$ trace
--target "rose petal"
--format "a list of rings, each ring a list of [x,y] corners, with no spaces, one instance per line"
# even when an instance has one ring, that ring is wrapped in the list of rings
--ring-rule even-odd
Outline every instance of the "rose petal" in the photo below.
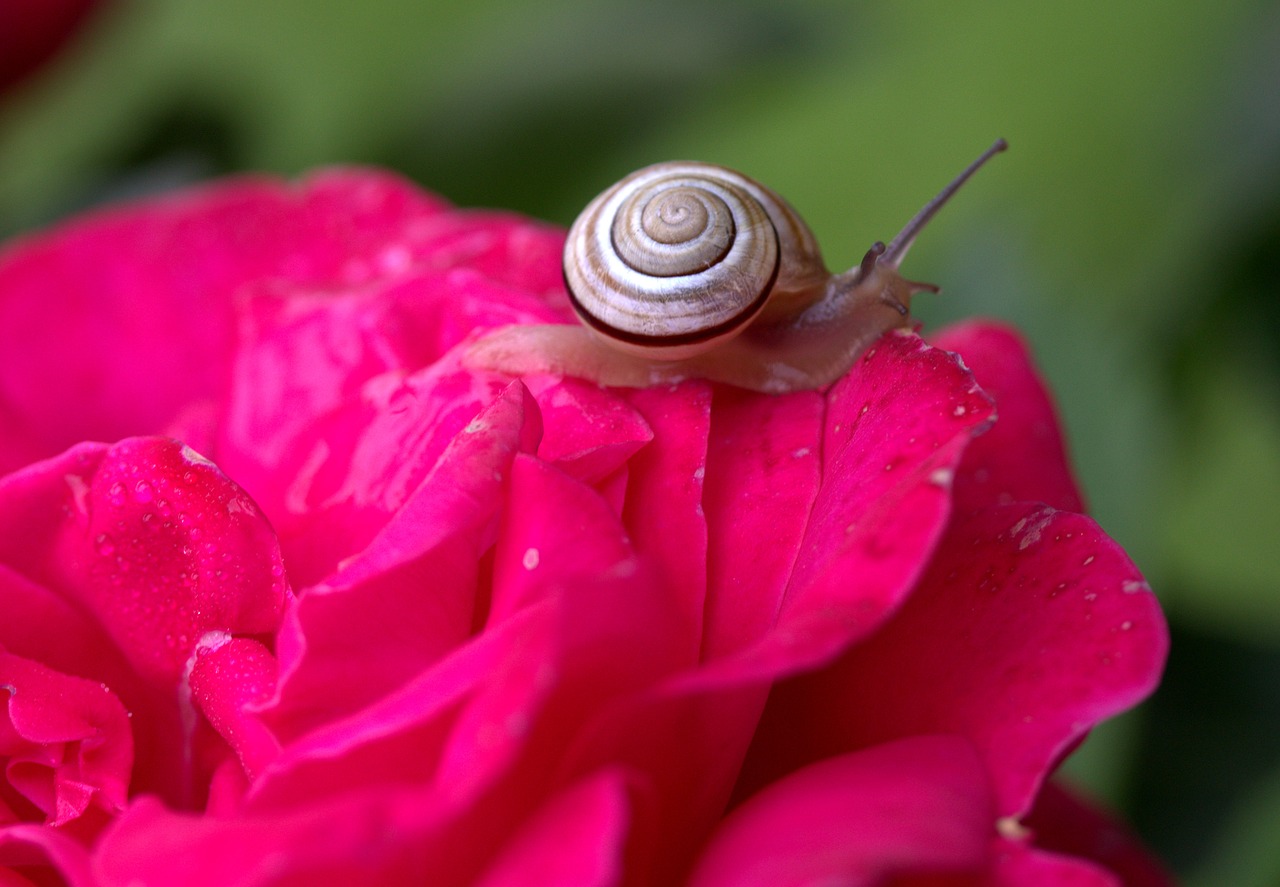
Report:
[[[704,500],[709,531],[708,584],[703,656],[708,661],[728,656],[761,638],[773,625],[803,539],[810,511],[819,489],[821,474],[821,449],[815,446],[824,419],[825,403],[817,393],[762,398],[728,387],[716,390],[711,426]]]
[[[288,616],[278,643],[282,674],[278,703],[264,714],[284,740],[357,710],[431,666],[471,633],[477,605],[475,594],[479,557],[491,543],[506,478],[516,452],[536,447],[540,427],[536,406],[524,386],[512,382],[497,400],[455,436],[426,478],[366,549],[324,584],[309,589]]]
[[[827,424],[823,444],[823,483],[808,522],[805,537],[775,630],[767,637],[778,653],[796,663],[819,661],[874,627],[897,604],[919,574],[948,517],[950,476],[974,433],[988,423],[992,405],[952,356],[928,346],[911,334],[888,334],[879,340],[829,394]]]
[[[92,216],[10,248],[0,259],[0,352],[7,356],[0,368],[0,403],[7,420],[0,424],[0,471],[49,455],[82,439],[117,439],[131,433],[157,433],[184,404],[220,392],[229,333],[229,294],[244,282],[278,270],[280,234],[289,228],[287,198],[280,186],[265,181],[241,180]],[[273,231],[273,236],[249,236],[254,231]]]
[[[623,516],[630,538],[674,599],[676,610],[666,609],[664,634],[670,646],[686,643],[685,661],[697,662],[702,641],[702,616],[705,606],[707,550],[707,531],[702,502],[711,408],[711,388],[702,383],[688,383],[674,392],[642,389],[631,394],[630,401],[653,431],[653,439],[630,460],[628,489]]]
[[[851,887],[878,885],[898,874],[924,875],[980,869],[985,860],[992,824],[992,797],[981,763],[968,743],[956,737],[917,737],[823,761],[796,772],[771,785],[732,812],[710,842],[690,879],[691,887],[731,887],[737,885],[837,883]]]
[[[619,774],[607,772],[591,780],[555,795],[545,807],[529,819],[478,883],[476,887],[609,887],[620,883],[629,821],[629,800],[623,779]]]
[[[315,422],[363,397],[362,389],[378,376],[390,373],[398,377],[434,363],[477,328],[516,322],[545,321],[553,316],[542,301],[528,291],[503,286],[468,268],[446,270],[424,269],[359,286],[317,289],[286,281],[270,281],[243,295],[238,304],[237,340],[226,417],[218,447],[218,458],[261,502],[275,475],[288,468],[297,437]],[[497,391],[507,383],[494,379],[487,386]]]
[[[0,644],[14,654],[38,661],[56,670],[107,685],[132,709],[143,689],[140,681],[102,626],[81,608],[5,565],[0,563],[0,612],[5,615],[0,621]]]
[[[85,846],[60,830],[41,825],[21,824],[17,825],[0,825],[0,867],[18,867],[33,877],[33,881],[15,880],[14,884],[29,884],[64,883],[69,887],[99,887],[100,883],[93,873],[88,852]]]
[[[211,887],[279,883],[307,884],[311,887],[350,887],[354,885],[423,883],[427,879],[457,876],[439,842],[429,845],[422,839],[423,817],[417,797],[407,792],[368,791],[325,799],[324,803],[266,815],[217,818],[175,813],[150,798],[138,799],[103,837],[93,858],[99,887]],[[447,835],[457,847],[459,835],[451,833]]]
[[[763,531],[751,540],[780,538],[771,572],[752,573],[748,557],[770,545],[720,542],[714,551],[733,556],[715,565],[727,577],[741,575],[749,585],[709,589],[718,611],[710,629],[735,622],[765,631],[731,656],[711,660],[631,699],[621,700],[584,728],[574,753],[572,772],[585,773],[607,761],[625,761],[654,780],[661,854],[655,861],[658,882],[679,872],[702,834],[727,801],[771,681],[814,664],[855,639],[886,615],[883,608],[908,590],[946,515],[947,487],[934,475],[957,463],[968,436],[985,421],[987,403],[953,357],[903,335],[882,338],[880,358],[855,372],[836,393],[826,420],[836,446],[825,488],[811,515],[805,497],[815,482],[816,466],[795,455],[791,442],[797,430],[784,421],[817,421],[810,395],[778,399],[771,408],[778,427],[754,429],[750,423],[771,413],[759,409],[742,413],[742,425],[725,429],[742,440],[758,434],[763,446],[738,448],[732,435],[710,453],[716,458],[732,453],[724,468],[756,483],[752,493],[794,509],[791,513],[760,513]],[[888,566],[867,557],[866,545],[880,542],[874,521],[850,535],[843,532],[859,508],[879,507],[874,495],[903,509],[902,516],[884,505],[898,533],[883,544]],[[735,501],[720,495],[704,499],[712,541],[752,517],[718,511],[735,507]],[[813,596],[787,614],[777,582],[787,580]],[[788,575],[798,527],[803,527],[804,579]],[[910,444],[895,439],[890,429],[915,422],[919,429]],[[837,549],[828,559],[825,547],[838,520]],[[860,425],[848,419],[871,414],[871,403],[878,407],[876,418]],[[897,456],[899,470],[885,472],[883,460]],[[866,585],[847,578],[869,574]],[[679,756],[664,752],[677,745]]]
[[[997,845],[992,870],[984,883],[994,887],[1130,887],[1111,873],[1089,861],[1046,852],[1035,847],[1011,842],[1003,842]]]
[[[7,713],[0,715],[0,756],[6,760],[4,775],[11,788],[42,811],[48,824],[62,826],[85,815],[93,806],[100,815],[116,813],[125,804],[133,758],[133,745],[128,716],[120,701],[103,685],[61,673],[31,660],[0,650],[0,689],[7,690]]]
[[[279,754],[279,744],[257,717],[253,709],[271,698],[275,690],[277,671],[275,659],[267,648],[254,640],[215,634],[203,639],[196,649],[196,655],[189,674],[189,684],[193,700],[212,726],[234,750],[249,777],[254,776]]]
[[[350,286],[401,276],[421,263],[439,272],[458,266],[537,296],[562,291],[556,259],[564,233],[511,215],[445,212],[447,204],[395,176],[373,170],[336,169],[319,172],[295,186],[263,178],[236,179],[99,213],[15,244],[0,255],[0,352],[6,355],[0,374],[0,472],[51,455],[80,440],[163,432],[190,405],[224,397],[232,342],[234,295],[248,283],[278,279],[316,288]]]
[[[544,433],[537,451],[538,456],[574,477],[595,486],[619,472],[634,454],[654,438],[653,430],[640,413],[615,392],[572,378],[543,377],[529,380],[543,419]]]
[[[449,443],[509,384],[495,379],[480,383],[467,374],[439,365],[406,378],[390,374],[374,379],[357,399],[315,422],[290,443],[287,461],[271,473],[270,488],[264,491],[273,522],[277,526],[290,574],[300,587],[325,580],[343,562],[361,553],[405,504],[436,465]]]
[[[821,757],[918,733],[951,732],[968,736],[979,749],[996,785],[1000,815],[1017,817],[1027,811],[1048,769],[1096,723],[1137,703],[1152,691],[1159,679],[1167,650],[1167,629],[1154,596],[1124,552],[1088,518],[1025,503],[973,512],[956,520],[923,581],[897,615],[883,629],[824,670],[794,680],[775,691],[751,755],[770,772],[784,771]]]
[[[561,262],[565,233],[562,228],[538,223],[514,214],[490,211],[457,211],[440,220],[443,224],[434,227],[432,240],[422,250],[433,267],[458,266],[472,268],[496,282],[543,295],[557,312],[560,319],[569,320],[572,315],[565,301]]]
[[[0,560],[92,611],[139,673],[160,684],[175,686],[198,639],[209,630],[252,634],[273,632],[278,624],[287,588],[274,535],[252,501],[211,463],[173,440],[135,437],[110,447],[89,444],[0,480]]]
[[[499,837],[517,823],[511,816],[541,804],[540,790],[563,758],[583,719],[613,698],[655,681],[689,656],[688,645],[667,633],[679,601],[655,582],[656,574],[638,563],[617,519],[596,492],[530,456],[517,456],[512,467],[511,504],[494,559],[494,596],[487,629],[453,655],[371,706],[291,743],[254,792],[253,804],[272,807],[363,786],[431,779],[437,806],[470,809],[486,790],[501,784],[497,811],[468,813]]]
[[[524,744],[518,729],[546,695],[545,680],[540,687],[528,663],[546,655],[552,633],[546,609],[523,611],[493,630],[481,634],[411,680],[345,717],[337,717],[290,741],[253,787],[247,803],[254,809],[269,810],[305,803],[320,803],[325,797],[369,786],[425,785],[434,779],[439,791],[422,793],[421,805],[450,809],[473,802],[475,789],[491,784],[495,776],[506,771],[513,756]],[[460,783],[450,785],[438,778],[442,758],[464,707],[487,692],[497,700],[485,707],[503,709],[506,723],[458,756]],[[467,742],[454,738],[455,748]]]
[[[1031,830],[1038,848],[1090,860],[1104,867],[1127,887],[1173,887],[1174,879],[1149,853],[1131,833],[1117,821],[1051,781],[1041,791],[1030,814],[1025,820],[1025,826]]]
[[[549,602],[562,610],[561,641],[566,651],[584,659],[555,677],[558,684],[574,680],[583,683],[573,695],[588,694],[598,703],[608,697],[622,697],[629,691],[697,660],[696,637],[680,630],[687,605],[683,588],[668,582],[660,562],[640,558],[617,518],[597,492],[531,457],[519,456],[514,463],[509,504],[495,554],[491,626],[520,609]]]
[[[995,400],[999,418],[993,427],[974,441],[967,450],[955,481],[954,494],[956,511],[1019,501],[1040,501],[1060,510],[1084,513],[1084,505],[1073,478],[1054,406],[1022,339],[1010,329],[981,321],[952,326],[932,338],[936,346],[959,353],[981,386]]]

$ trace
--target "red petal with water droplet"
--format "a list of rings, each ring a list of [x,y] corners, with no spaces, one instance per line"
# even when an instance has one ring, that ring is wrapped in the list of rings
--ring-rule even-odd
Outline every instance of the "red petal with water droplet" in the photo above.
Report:
[[[960,515],[930,565],[927,575],[899,613],[883,629],[824,670],[790,682],[774,693],[755,753],[782,771],[819,757],[919,733],[953,732],[968,736],[980,751],[996,787],[1000,816],[1025,814],[1050,768],[1094,724],[1136,704],[1156,687],[1167,651],[1167,630],[1156,600],[1125,553],[1088,518],[1024,503]]]
[[[111,446],[85,445],[56,460],[38,464],[0,481],[0,560],[94,614],[138,673],[154,683],[175,687],[196,644],[207,631],[270,635],[279,624],[288,588],[273,531],[250,498],[210,462],[172,439],[135,437]]]
[[[274,695],[278,671],[275,659],[264,645],[251,639],[217,635],[206,637],[196,650],[196,655],[189,674],[189,684],[193,700],[212,726],[234,750],[250,780],[279,753],[279,744],[258,718],[255,710]]]

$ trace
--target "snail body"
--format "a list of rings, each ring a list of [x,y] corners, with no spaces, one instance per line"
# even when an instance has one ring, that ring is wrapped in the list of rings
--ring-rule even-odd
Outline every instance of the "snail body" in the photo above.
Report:
[[[877,241],[856,267],[835,275],[826,268],[814,235],[792,207],[772,190],[735,171],[693,161],[657,164],[631,174],[595,198],[571,226],[565,245],[564,274],[570,302],[583,325],[514,326],[495,331],[472,345],[464,360],[470,365],[515,373],[548,372],[591,379],[603,385],[634,387],[703,377],[758,391],[783,392],[824,387],[843,375],[870,343],[889,330],[911,326],[910,299],[916,292],[938,288],[902,279],[897,270],[913,240],[933,215],[984,162],[1007,146],[998,140],[920,211],[887,246]]]

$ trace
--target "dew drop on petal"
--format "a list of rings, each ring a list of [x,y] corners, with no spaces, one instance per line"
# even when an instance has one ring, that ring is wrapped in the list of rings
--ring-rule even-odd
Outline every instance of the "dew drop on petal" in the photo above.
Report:
[[[530,571],[538,567],[540,560],[540,553],[538,549],[531,547],[525,551],[522,560],[522,564],[525,569]]]

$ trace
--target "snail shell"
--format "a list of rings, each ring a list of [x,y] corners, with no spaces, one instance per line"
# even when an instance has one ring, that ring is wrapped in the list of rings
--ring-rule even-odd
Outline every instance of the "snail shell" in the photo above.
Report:
[[[741,332],[772,301],[775,307],[787,298],[819,291],[829,277],[814,236],[792,208],[776,193],[735,171],[705,163],[676,162],[652,165],[625,178],[594,199],[573,223],[565,244],[564,272],[571,303],[581,319],[618,348],[652,358],[678,359],[703,352]]]
[[[518,326],[501,329],[472,344],[464,356],[465,364],[513,373],[548,372],[589,378],[603,385],[638,387],[690,378],[707,378],[758,391],[783,392],[823,387],[843,375],[866,347],[888,330],[910,326],[910,296],[936,287],[903,279],[896,270],[920,230],[978,168],[1008,145],[999,139],[920,211],[888,245],[876,242],[857,266],[837,275],[828,272],[813,234],[790,205],[771,190],[735,171],[692,161],[657,164],[631,174],[595,198],[572,225],[565,244],[564,273],[570,302],[584,326]]]

